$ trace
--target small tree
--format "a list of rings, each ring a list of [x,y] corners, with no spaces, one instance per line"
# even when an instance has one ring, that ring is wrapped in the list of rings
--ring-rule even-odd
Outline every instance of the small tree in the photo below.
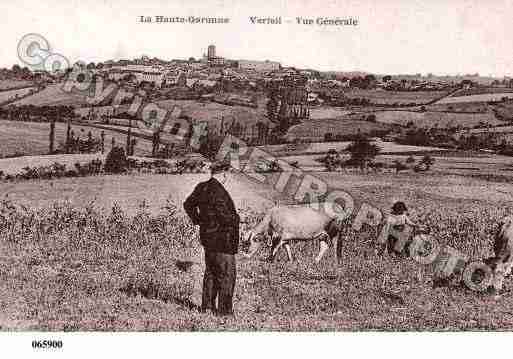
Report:
[[[431,166],[435,163],[435,161],[430,155],[426,155],[421,159],[420,163],[425,165],[426,166],[426,170],[429,170]]]
[[[356,140],[349,145],[346,150],[350,153],[352,162],[364,169],[369,163],[373,161],[375,157],[379,154],[380,148],[376,145],[370,142],[368,138],[364,136],[357,136]]]
[[[395,160],[394,163],[394,168],[396,169],[396,173],[399,173],[400,171],[408,169],[408,167],[403,163],[399,160]]]
[[[377,121],[376,116],[375,114],[372,114],[368,115],[366,119],[367,121],[375,123]]]
[[[272,93],[271,94],[268,101],[266,105],[267,117],[270,121],[276,121],[278,114],[279,107],[279,103],[277,99],[276,94]]]
[[[106,158],[104,168],[105,172],[112,173],[120,173],[125,172],[128,167],[128,162],[123,148],[115,146],[110,151]]]
[[[413,163],[415,162],[415,158],[413,156],[409,156],[406,160],[406,163],[409,164]]]

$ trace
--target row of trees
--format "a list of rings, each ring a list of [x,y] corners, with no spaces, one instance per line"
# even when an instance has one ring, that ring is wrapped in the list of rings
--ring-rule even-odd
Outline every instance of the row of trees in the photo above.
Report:
[[[344,159],[341,153],[331,149],[326,156],[320,159],[326,166],[327,171],[332,171],[342,167],[357,167],[363,170],[370,168],[382,168],[387,166],[383,163],[375,162],[376,157],[380,152],[380,148],[375,144],[370,141],[368,137],[360,135],[343,151],[349,155],[349,159]],[[412,169],[416,172],[428,171],[434,163],[434,159],[428,155],[424,155],[415,165],[415,160],[412,156],[408,157],[405,164],[399,160],[395,160],[393,165],[391,167],[396,169],[396,173],[403,170]]]
[[[269,100],[266,105],[267,117],[270,121],[276,124],[276,130],[283,135],[293,125],[297,124],[310,117],[310,113],[307,102],[308,98],[308,93],[306,89],[307,79],[303,76],[286,76],[280,81],[273,81],[267,84],[265,92]]]
[[[55,149],[55,131],[56,121],[54,120],[50,122],[49,139],[49,154],[58,153],[93,153],[101,151],[103,154],[105,149],[105,134],[102,130],[99,138],[94,138],[90,130],[86,135],[84,129],[83,129],[76,135],[71,125],[71,121],[68,121],[67,126],[65,143],[60,144],[59,148]]]
[[[17,121],[48,122],[53,121],[64,121],[68,118],[74,117],[73,107],[61,105],[55,106],[37,106],[31,104],[27,105],[23,105],[19,106],[11,105],[4,107],[0,107],[0,117],[8,120]]]

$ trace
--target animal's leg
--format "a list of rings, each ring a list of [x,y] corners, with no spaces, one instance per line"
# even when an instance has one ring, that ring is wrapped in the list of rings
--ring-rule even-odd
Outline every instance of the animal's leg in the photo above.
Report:
[[[319,263],[324,254],[328,248],[329,247],[327,243],[323,240],[321,240],[320,243],[320,248],[319,253],[315,259],[315,262]]]
[[[501,290],[502,290],[502,288],[507,269],[505,263],[499,262],[498,262],[495,269],[494,273],[493,282],[493,287],[497,292]]]
[[[289,261],[292,262],[293,260],[292,254],[291,251],[290,242],[289,244],[288,242],[284,244],[285,248],[286,249]]]
[[[497,261],[496,266],[494,271],[493,282],[492,284],[494,289],[498,292],[498,291],[502,290],[503,285],[505,277],[509,275],[511,272],[513,264],[513,259],[510,255],[506,260],[496,257]]]
[[[498,291],[502,289],[504,282],[505,279],[511,272],[513,264],[513,261],[510,260],[504,263],[500,263],[497,265],[496,274],[494,280],[494,288]]]
[[[332,239],[328,233],[326,232],[321,232],[317,237],[320,241],[320,247],[319,252],[315,260],[316,263],[320,262],[324,254],[327,250],[329,247],[329,243],[332,243]]]
[[[505,267],[505,276],[506,276],[510,275],[512,270],[513,264],[513,260],[510,259],[505,265],[506,269]]]
[[[279,236],[277,236],[272,239],[272,245],[271,252],[270,256],[268,260],[271,262],[273,262],[278,251],[283,244],[283,242]]]
[[[281,247],[283,245],[283,241],[280,240],[278,244],[275,247],[272,253],[271,257],[274,261],[274,259],[276,256],[278,251]]]

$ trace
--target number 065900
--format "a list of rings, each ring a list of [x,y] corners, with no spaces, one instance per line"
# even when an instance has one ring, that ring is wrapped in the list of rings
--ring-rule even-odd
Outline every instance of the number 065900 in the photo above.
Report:
[[[64,343],[60,340],[33,340],[32,343],[32,347],[36,349],[58,349],[62,348],[63,344]]]

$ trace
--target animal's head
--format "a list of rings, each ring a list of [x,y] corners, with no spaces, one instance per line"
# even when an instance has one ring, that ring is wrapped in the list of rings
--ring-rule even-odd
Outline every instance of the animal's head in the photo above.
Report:
[[[513,215],[509,215],[501,219],[500,223],[499,224],[497,235],[500,236],[504,237],[508,237],[509,240],[513,240]]]
[[[249,258],[254,254],[260,245],[261,235],[259,234],[255,234],[252,230],[248,229],[250,230],[242,230],[241,233],[241,238],[240,238],[243,248],[247,248],[247,252],[246,257]]]
[[[510,215],[503,218],[502,217],[501,224],[503,226],[512,226],[513,224],[513,215]]]
[[[251,229],[241,229],[240,232],[240,242],[245,245],[247,245],[251,243],[251,240],[254,235]]]

